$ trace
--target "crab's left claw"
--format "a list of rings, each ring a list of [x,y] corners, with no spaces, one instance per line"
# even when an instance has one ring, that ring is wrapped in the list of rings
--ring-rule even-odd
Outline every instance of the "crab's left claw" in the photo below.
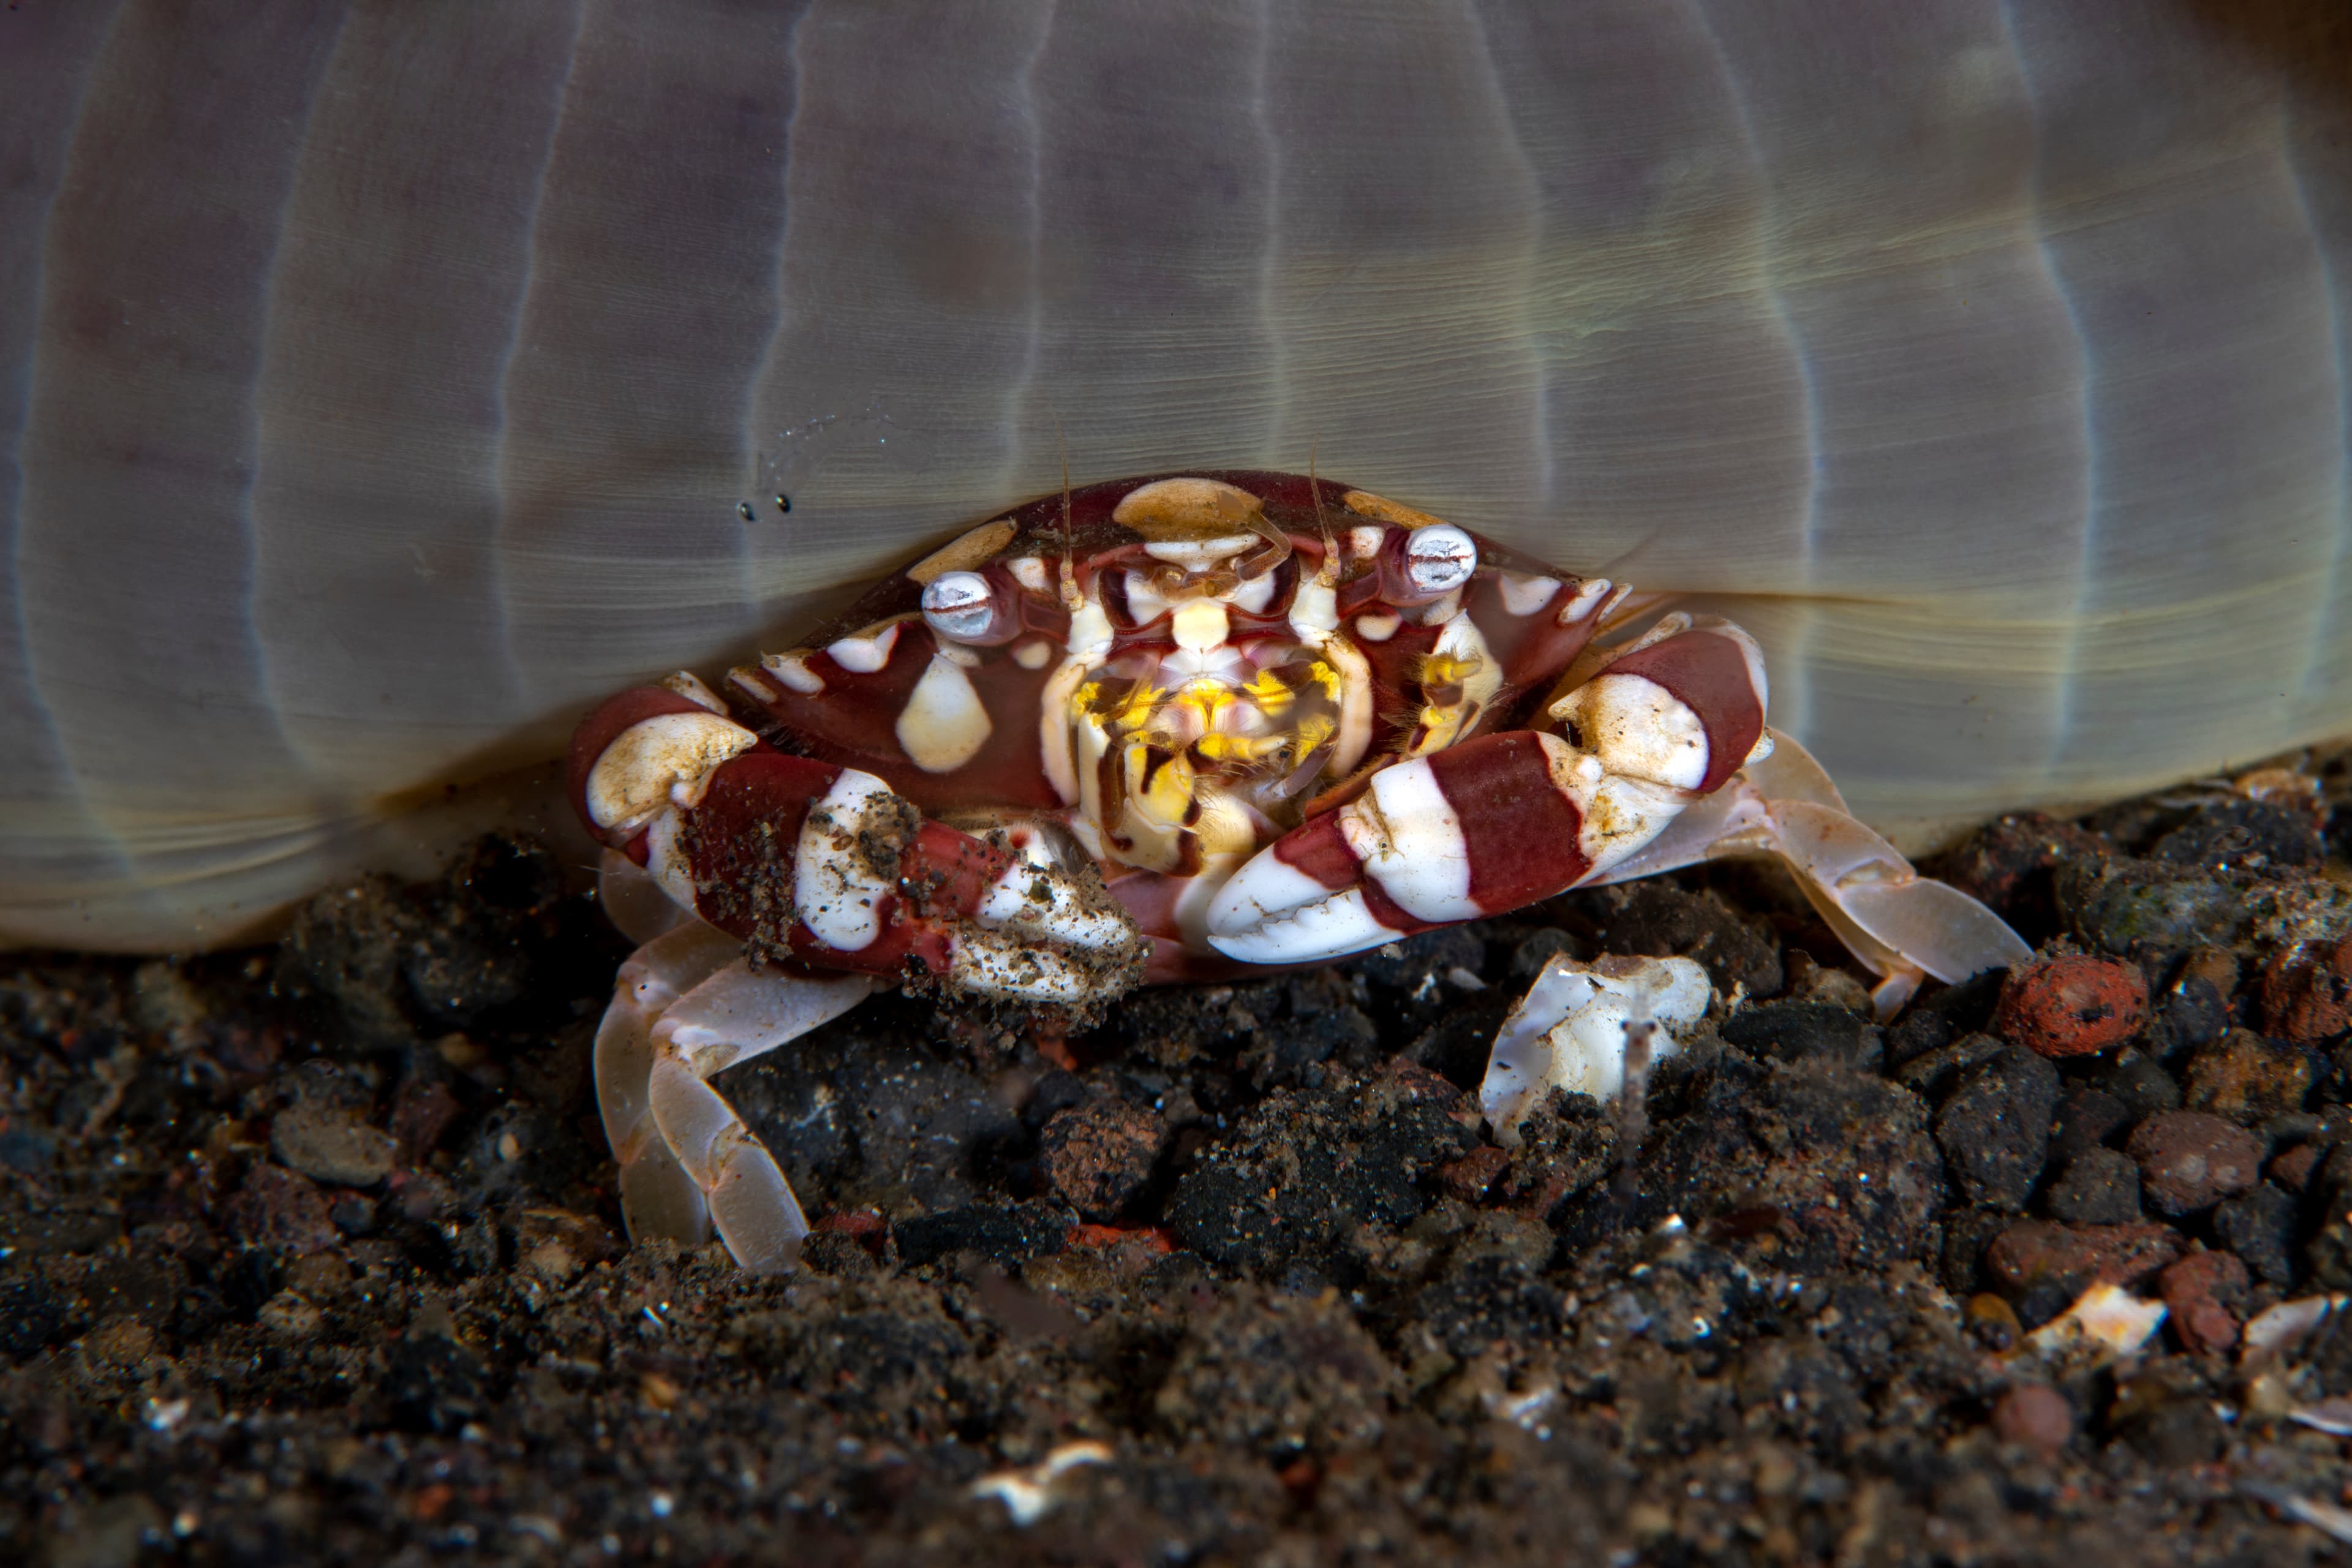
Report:
[[[1809,900],[1853,953],[1881,980],[1872,994],[1881,1019],[1892,1016],[1927,975],[1952,984],[1983,971],[2025,963],[2032,951],[2001,919],[1973,897],[1919,873],[1889,842],[1852,816],[1821,765],[1792,739],[1769,731],[1770,753],[1750,760],[1725,788],[1686,811],[1641,851],[1593,880],[1597,883],[1629,880],[1708,859],[1749,856],[1773,856],[1790,866]]]

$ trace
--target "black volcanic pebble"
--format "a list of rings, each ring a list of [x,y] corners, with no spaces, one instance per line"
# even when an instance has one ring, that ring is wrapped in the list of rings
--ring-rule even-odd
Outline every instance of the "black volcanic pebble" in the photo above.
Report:
[[[2152,859],[2221,870],[2274,871],[2318,866],[2326,852],[2318,826],[2306,811],[2270,802],[2237,799],[2207,806],[2158,840],[2149,852]]]
[[[1720,1033],[1727,1043],[1754,1057],[1793,1062],[1815,1058],[1865,1071],[1876,1070],[1883,1055],[1879,1030],[1864,1018],[1831,1003],[1778,1002],[1740,1010],[1724,1022]]]
[[[1935,1118],[1934,1135],[1944,1154],[1951,1183],[1963,1204],[2013,1212],[2021,1210],[2045,1166],[2053,1118],[2059,1100],[2060,1081],[2056,1068],[2037,1054],[2008,1047],[1963,1078]]]
[[[2121,1151],[2095,1146],[2074,1158],[2046,1193],[2044,1202],[2052,1217],[2073,1224],[2106,1225],[2130,1223],[2142,1218],[2139,1198],[2139,1174],[2136,1163]]]
[[[2150,1057],[2127,1047],[2093,1080],[2095,1087],[2112,1095],[2126,1105],[2135,1121],[2180,1108],[2181,1091],[2179,1082]]]
[[[2134,1118],[2129,1106],[2103,1089],[2078,1083],[2067,1086],[2062,1096],[2053,1124],[2050,1159],[2062,1167],[2090,1148],[2101,1146],[2131,1125]]]
[[[2295,1277],[2293,1250],[2298,1207],[2293,1195],[2267,1180],[2247,1194],[2217,1205],[2212,1219],[2215,1234],[2263,1281],[2284,1289],[2293,1285]]]
[[[1635,956],[1683,956],[1702,963],[1717,993],[1729,997],[1738,986],[1750,997],[1773,995],[1783,987],[1783,969],[1779,947],[1767,931],[1709,895],[1691,893],[1663,881],[1644,880],[1602,889],[1597,894],[1600,948],[1603,952]]]
[[[2188,974],[2154,999],[2152,1019],[2143,1037],[2148,1052],[2165,1061],[2220,1038],[2229,1025],[2228,1003],[2210,979]]]
[[[953,1253],[970,1251],[1006,1269],[1029,1258],[1059,1250],[1075,1221],[1070,1210],[1053,1204],[1028,1203],[1005,1205],[978,1205],[899,1221],[892,1231],[902,1264],[918,1268]]]

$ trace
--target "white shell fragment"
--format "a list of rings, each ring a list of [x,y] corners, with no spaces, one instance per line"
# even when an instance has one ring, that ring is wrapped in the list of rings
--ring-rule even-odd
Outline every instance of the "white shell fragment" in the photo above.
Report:
[[[1517,1146],[1518,1123],[1551,1087],[1611,1101],[1622,1091],[1628,1030],[1645,1022],[1656,1025],[1650,1047],[1653,1061],[1671,1054],[1706,1013],[1713,993],[1705,968],[1689,959],[1604,957],[1587,963],[1555,953],[1498,1031],[1480,1092],[1480,1104],[1500,1144]]]
[[[2247,1321],[2242,1332],[2242,1360],[2248,1364],[2294,1352],[2328,1313],[2352,1303],[2352,1296],[2331,1294],[2299,1298],[2273,1305]]]
[[[2044,1356],[2060,1356],[2084,1350],[2102,1359],[2129,1356],[2145,1345],[2165,1321],[2168,1310],[2161,1302],[2145,1300],[2113,1284],[2099,1284],[2087,1289],[2065,1312],[2033,1332],[2029,1342]]]
[[[699,711],[659,714],[631,725],[608,744],[592,769],[584,792],[588,811],[600,828],[629,830],[641,826],[671,801],[674,790],[682,786],[692,797],[714,769],[758,742],[753,731],[713,713]]]
[[[1112,1455],[1108,1447],[1098,1441],[1086,1440],[1061,1445],[1039,1464],[1024,1469],[997,1472],[972,1483],[969,1494],[976,1500],[993,1497],[1003,1502],[1013,1523],[1024,1528],[1036,1521],[1058,1501],[1055,1483],[1071,1471],[1081,1467],[1111,1463]]]

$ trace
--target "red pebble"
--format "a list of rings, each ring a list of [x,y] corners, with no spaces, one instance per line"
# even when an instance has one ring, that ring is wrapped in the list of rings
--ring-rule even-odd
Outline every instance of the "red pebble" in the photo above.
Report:
[[[2198,1212],[2253,1187],[2260,1179],[2264,1146],[2260,1136],[2220,1118],[2194,1111],[2168,1111],[2147,1117],[2134,1128],[2126,1143],[2126,1152],[2140,1165],[2143,1198],[2160,1212],[2176,1215]]]
[[[2267,967],[2260,984],[2260,997],[2268,1033],[2292,1042],[2311,1044],[2352,1027],[2352,936],[2311,953],[2299,945],[2281,952]]]
[[[2008,1295],[2019,1296],[2045,1280],[2063,1281],[2068,1290],[2077,1292],[2095,1283],[2128,1285],[2168,1264],[2179,1255],[2182,1243],[2179,1234],[2168,1226],[2150,1222],[2113,1225],[2073,1225],[2040,1220],[2021,1220],[2007,1226],[1988,1247],[1982,1261],[1997,1285]]]
[[[2191,1254],[2168,1266],[2159,1277],[2158,1289],[2169,1314],[2168,1321],[2185,1348],[2193,1353],[2220,1355],[2236,1347],[2241,1323],[2231,1303],[2242,1301],[2250,1283],[2249,1272],[2242,1261],[2231,1253],[2205,1251]]]
[[[1128,1227],[1097,1224],[1082,1223],[1072,1226],[1066,1238],[1066,1246],[1076,1247],[1103,1248],[1132,1243],[1156,1254],[1168,1254],[1177,1249],[1172,1232],[1156,1225]]]
[[[294,1171],[268,1163],[256,1163],[227,1206],[231,1226],[248,1242],[286,1251],[300,1258],[335,1246],[341,1238],[329,1217],[327,1204],[314,1183]]]
[[[1502,1149],[1489,1145],[1475,1149],[1462,1158],[1440,1166],[1439,1176],[1444,1190],[1451,1195],[1464,1202],[1475,1203],[1483,1199],[1494,1183],[1508,1166],[1510,1156]]]
[[[1991,1425],[2001,1438],[2053,1456],[2064,1447],[2074,1434],[2074,1411],[2063,1395],[2046,1384],[2031,1384],[2011,1387],[1998,1399],[1991,1412]]]
[[[2271,1179],[2290,1191],[2299,1194],[2305,1191],[2313,1174],[2328,1152],[2328,1146],[2315,1143],[2296,1144],[2271,1160],[2267,1173]]]
[[[2123,1043],[2141,1031],[2148,1003],[2146,981],[2137,967],[2122,961],[2084,956],[2062,956],[2036,962],[2012,973],[2002,991],[1994,1021],[1997,1033],[2049,1058],[2095,1054]]]
[[[869,1252],[878,1257],[887,1237],[888,1221],[878,1212],[870,1208],[828,1212],[810,1227],[815,1234],[843,1234]]]

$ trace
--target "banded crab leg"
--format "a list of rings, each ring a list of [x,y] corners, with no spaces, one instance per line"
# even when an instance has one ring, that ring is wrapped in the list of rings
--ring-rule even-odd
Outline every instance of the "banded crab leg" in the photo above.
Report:
[[[1871,994],[1881,1021],[1892,1017],[1927,975],[1952,984],[1986,970],[2024,963],[2032,952],[2011,928],[1981,902],[1948,884],[1921,875],[1892,844],[1850,815],[1841,795],[1815,759],[1792,739],[1769,731],[1769,752],[1751,759],[1726,787],[1682,815],[1645,847],[1593,880],[1594,885],[1632,879],[1707,860],[1732,858],[1776,858],[1793,872],[1800,889],[1843,943],[1880,980]]]
[[[789,1269],[809,1227],[781,1166],[709,1079],[723,1068],[780,1047],[849,1010],[877,988],[874,976],[853,973],[817,977],[751,970],[737,941],[699,921],[691,921],[640,948],[623,966],[595,1042],[594,1068],[599,1107],[618,1166],[624,1217],[633,1238],[663,1237],[691,1246],[707,1239],[713,1224],[738,1263],[755,1273]]]
[[[1677,617],[1578,684],[1548,710],[1566,734],[1518,730],[1483,736],[1376,772],[1357,797],[1301,825],[1248,860],[1212,901],[1207,935],[1220,952],[1252,963],[1300,963],[1332,957],[1443,924],[1507,911],[1595,879],[1637,853],[1688,807],[1724,785],[1763,735],[1762,662],[1750,637],[1729,624]]]
[[[928,819],[878,778],[856,769],[774,752],[734,721],[668,689],[650,687],[613,699],[580,726],[572,757],[575,803],[609,845],[644,870],[673,903],[748,943],[756,958],[903,979],[934,978],[979,995],[1082,1008],[1109,1001],[1137,982],[1147,943],[1098,881],[1067,867],[1045,827],[1019,823],[982,838]]]
[[[1847,947],[1881,979],[1873,997],[1882,1017],[1892,1016],[1927,973],[1951,982],[2031,956],[2022,940],[1973,898],[1918,874],[1891,845],[1853,817],[1818,764],[1795,743],[1764,731],[1762,661],[1748,636],[1728,624],[1676,617],[1577,684],[1548,710],[1566,735],[1518,731],[1487,736],[1374,773],[1362,795],[1296,828],[1243,866],[1211,905],[1208,939],[1223,952],[1255,963],[1299,963],[1338,955],[1449,922],[1502,912],[1570,888],[1626,880],[1709,858],[1761,854],[1782,859]]]
[[[724,1068],[780,1047],[846,1011],[881,984],[929,974],[979,994],[1078,1006],[1109,1000],[1139,973],[1145,943],[1101,888],[1067,874],[1037,828],[1014,827],[989,842],[927,820],[879,780],[853,769],[774,752],[717,710],[694,685],[624,693],[591,716],[575,736],[572,773],[575,804],[614,852],[601,882],[616,919],[649,939],[624,966],[595,1044],[599,1103],[620,1168],[624,1212],[632,1235],[699,1243],[712,1225],[744,1268],[768,1273],[791,1268],[808,1226],[781,1167],[709,1079]],[[657,889],[676,912],[645,896]]]

